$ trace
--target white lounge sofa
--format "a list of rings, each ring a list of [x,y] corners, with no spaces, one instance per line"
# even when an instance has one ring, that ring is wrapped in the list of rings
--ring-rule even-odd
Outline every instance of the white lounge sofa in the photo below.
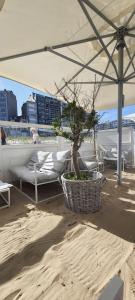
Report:
[[[53,182],[60,181],[61,174],[66,170],[68,170],[71,158],[70,157],[70,152],[71,151],[67,150],[66,151],[52,152],[48,152],[40,151],[34,152],[34,153],[30,159],[25,165],[15,166],[10,170],[19,180],[20,182],[20,188],[22,191],[22,182],[27,182],[33,185],[34,185],[35,191],[35,199],[30,199],[38,203],[38,186],[49,183]]]

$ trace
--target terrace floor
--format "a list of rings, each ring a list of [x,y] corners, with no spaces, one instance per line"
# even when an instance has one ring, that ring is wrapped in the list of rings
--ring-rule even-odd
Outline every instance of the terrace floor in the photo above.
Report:
[[[69,299],[78,300],[96,300],[101,291],[104,286],[115,274],[119,274],[124,281],[124,300],[131,300],[135,299],[135,249],[134,245],[135,241],[135,173],[128,171],[123,174],[123,184],[118,188],[116,184],[116,179],[113,171],[107,171],[107,182],[102,191],[102,207],[100,211],[94,214],[78,215],[71,212],[64,206],[64,199],[63,195],[55,198],[47,203],[43,202],[36,207],[26,196],[14,188],[11,190],[11,207],[0,211],[0,300],[65,300]],[[46,191],[49,196],[53,192],[61,192],[60,187],[55,183],[41,188],[40,195],[43,196]],[[24,188],[31,194],[31,187],[25,184]]]

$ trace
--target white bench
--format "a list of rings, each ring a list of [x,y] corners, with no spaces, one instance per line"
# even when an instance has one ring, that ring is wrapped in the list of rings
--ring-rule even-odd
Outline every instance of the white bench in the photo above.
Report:
[[[50,183],[58,181],[60,181],[61,174],[64,172],[66,167],[67,167],[67,162],[72,159],[71,158],[69,159],[70,155],[70,151],[68,149],[67,151],[51,152],[38,151],[34,152],[32,156],[29,161],[24,164],[26,165],[14,166],[10,171],[19,179],[20,183],[20,188],[22,191],[22,184],[23,182],[27,182],[33,185],[34,185],[35,193],[35,197],[33,200],[30,196],[29,199],[37,203],[38,203],[38,186],[44,185]]]

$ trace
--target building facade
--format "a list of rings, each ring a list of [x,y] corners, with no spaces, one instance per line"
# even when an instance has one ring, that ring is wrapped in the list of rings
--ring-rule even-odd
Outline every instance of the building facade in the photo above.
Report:
[[[67,104],[60,101],[52,97],[46,96],[41,95],[36,93],[32,93],[32,95],[30,95],[28,99],[22,106],[22,118],[26,120],[26,122],[32,123],[36,123],[41,124],[51,125],[56,118],[60,117],[60,115],[66,106]],[[66,127],[67,121],[68,120],[64,120],[63,122]]]
[[[39,94],[33,93],[33,100],[34,98],[37,104],[37,114],[38,124],[44,124],[51,125],[56,118],[60,116],[61,110],[61,102],[54,98],[48,96],[44,96]]]
[[[37,112],[37,105],[36,101],[33,97],[33,95],[30,95],[27,101],[28,102],[25,102],[22,106],[22,118],[26,120],[26,122],[36,124],[38,123]]]
[[[46,124],[45,121],[46,117],[45,106],[45,97],[39,94],[37,94],[33,93],[33,98],[35,99],[37,106],[37,116],[38,124]]]
[[[15,120],[15,119],[17,116],[17,102],[16,97],[12,91],[9,91],[5,89],[6,90],[0,91],[0,120],[6,121]]]
[[[114,129],[118,127],[118,121],[116,120],[112,121],[108,122],[110,121],[108,121],[104,123],[98,124],[96,127],[97,130],[101,130]],[[122,122],[122,127],[133,127],[135,130],[135,122],[129,119],[123,119]]]

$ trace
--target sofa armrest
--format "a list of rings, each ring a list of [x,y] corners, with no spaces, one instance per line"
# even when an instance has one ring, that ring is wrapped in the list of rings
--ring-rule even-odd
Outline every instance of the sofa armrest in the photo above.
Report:
[[[40,165],[39,163],[34,163],[34,172],[37,172],[41,166]]]

